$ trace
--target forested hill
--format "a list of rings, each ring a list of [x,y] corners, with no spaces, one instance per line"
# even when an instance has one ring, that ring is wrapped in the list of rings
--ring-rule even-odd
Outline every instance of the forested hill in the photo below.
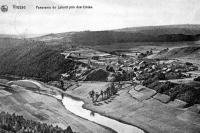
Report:
[[[70,70],[70,68],[72,68],[74,64],[71,60],[65,60],[64,56],[60,54],[64,49],[65,46],[49,46],[47,45],[43,42],[31,42],[33,43],[28,43],[17,46],[10,48],[4,49],[0,54],[0,75],[8,74],[29,77],[34,77],[41,78],[46,81],[53,80],[59,78],[60,74]]]

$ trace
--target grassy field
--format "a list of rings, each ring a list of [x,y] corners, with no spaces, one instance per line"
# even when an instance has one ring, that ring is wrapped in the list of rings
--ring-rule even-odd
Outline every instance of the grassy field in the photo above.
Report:
[[[118,95],[112,96],[109,100],[99,102],[94,105],[88,95],[88,92],[92,90],[97,91],[107,88],[108,83],[98,82],[87,82],[80,84],[82,85],[72,90],[67,90],[67,94],[84,100],[85,102],[84,108],[94,111],[106,116],[137,126],[151,133],[180,133],[178,132],[185,133],[191,133],[200,132],[200,127],[199,129],[200,123],[199,114],[194,111],[194,109],[186,109],[182,108],[186,103],[179,100],[172,101],[166,104],[166,95],[156,95],[155,91],[148,89],[139,89],[136,87],[129,84],[124,84],[123,89],[118,92]]]

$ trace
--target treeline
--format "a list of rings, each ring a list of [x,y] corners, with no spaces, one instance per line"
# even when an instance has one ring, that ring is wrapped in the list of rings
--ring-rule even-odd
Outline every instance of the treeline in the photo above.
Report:
[[[145,86],[154,90],[156,90],[156,92],[170,96],[170,100],[173,101],[175,99],[179,99],[188,103],[187,106],[191,106],[195,104],[200,104],[200,90],[188,85],[182,84],[173,83],[168,81],[164,82],[159,82],[159,80],[163,80],[163,75],[161,74],[155,73],[149,76],[141,83]]]
[[[104,90],[100,90],[100,92],[95,91],[93,90],[88,93],[90,98],[92,98],[92,102],[94,103],[98,101],[100,101],[106,100],[110,98],[112,96],[117,94],[118,90],[119,89],[123,86],[120,84],[119,83],[118,87],[115,87],[114,82],[112,82],[111,85]],[[98,99],[101,95],[101,99],[99,100]]]
[[[22,117],[24,116],[20,116],[13,114],[12,115],[4,112],[1,112],[0,115],[0,129],[1,133],[74,133],[69,125],[65,130],[57,126],[48,125],[44,123],[36,122],[37,121],[27,120]]]

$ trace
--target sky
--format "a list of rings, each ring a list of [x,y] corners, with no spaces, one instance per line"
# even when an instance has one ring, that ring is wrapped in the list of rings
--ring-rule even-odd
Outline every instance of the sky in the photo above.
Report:
[[[123,28],[127,27],[150,26],[162,25],[183,24],[200,24],[200,0],[1,0],[0,5],[8,5],[8,12],[0,12],[0,34],[39,34],[56,33],[73,31],[98,30],[106,30]],[[36,6],[56,6],[54,7],[63,6],[78,6],[89,6],[93,7],[89,9],[76,9],[78,8],[70,9],[45,9],[41,10],[36,9]],[[26,6],[26,10],[13,9],[13,5]]]

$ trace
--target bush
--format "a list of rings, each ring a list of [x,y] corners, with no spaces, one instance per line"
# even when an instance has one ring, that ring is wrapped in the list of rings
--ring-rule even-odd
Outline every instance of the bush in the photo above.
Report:
[[[174,87],[175,84],[168,81],[166,82],[162,82],[156,81],[154,82],[153,82],[146,87],[148,87],[155,90],[159,93],[165,93],[166,94],[169,90],[170,88]]]
[[[169,93],[168,93],[171,98],[171,100],[174,100],[176,98],[184,101],[191,104],[192,102],[192,104],[196,103],[199,93],[196,89],[187,85],[176,85],[175,87],[170,89]]]
[[[155,73],[153,78],[155,79],[164,80],[166,79],[165,74],[161,73],[162,72],[158,72],[156,73]]]
[[[106,71],[102,69],[98,69],[94,70],[86,76],[85,81],[107,81],[108,75],[109,77],[109,72]]]
[[[167,82],[163,82],[154,87],[155,90],[159,93],[163,93],[168,91],[173,85],[174,84],[168,81]]]
[[[114,68],[113,67],[108,65],[107,67],[106,65],[106,70],[109,72],[115,72]]]
[[[193,64],[189,62],[184,63],[188,66],[192,66]]]
[[[186,102],[192,105],[196,103],[197,102],[198,94],[196,90],[194,89],[190,89],[192,90],[189,90],[181,94],[181,93],[177,95],[177,98]]]
[[[149,85],[148,83],[147,87],[152,89],[160,84],[160,82],[156,80],[157,81],[155,81],[151,79],[149,79]],[[146,80],[146,82],[147,82],[147,81]]]
[[[137,77],[137,80],[147,80],[151,78],[152,78],[152,74],[150,73],[141,73],[143,74],[139,74]]]
[[[182,74],[180,73],[169,72],[171,73],[167,73],[166,72],[165,77],[167,80],[174,79],[180,79],[182,76]]]
[[[194,78],[194,81],[200,81],[200,76],[196,77],[198,78]]]

